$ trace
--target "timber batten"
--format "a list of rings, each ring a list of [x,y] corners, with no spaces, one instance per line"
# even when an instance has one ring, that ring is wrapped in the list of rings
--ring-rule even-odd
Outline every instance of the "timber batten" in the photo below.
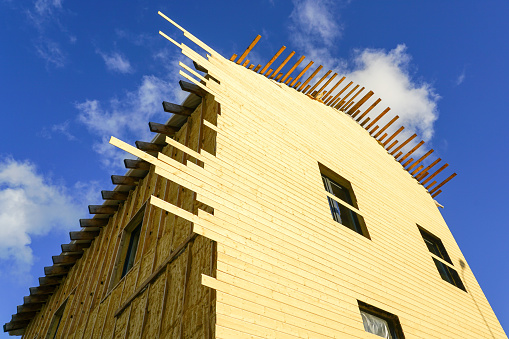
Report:
[[[64,305],[61,326],[56,328],[55,336],[76,338],[123,337],[227,338],[248,337],[365,337],[358,304],[368,305],[398,315],[404,332],[410,336],[435,337],[505,335],[471,272],[465,268],[464,259],[432,199],[455,173],[437,185],[435,180],[426,187],[415,182],[432,179],[441,172],[427,173],[434,165],[417,167],[424,158],[403,162],[425,142],[419,143],[397,162],[413,135],[398,146],[396,137],[403,129],[387,132],[397,117],[382,128],[376,124],[390,109],[373,118],[366,115],[380,102],[380,98],[361,114],[361,108],[374,94],[370,91],[362,97],[363,88],[351,82],[334,94],[344,76],[327,92],[323,92],[336,76],[329,73],[312,83],[323,66],[319,66],[301,85],[299,81],[314,62],[310,62],[292,81],[290,76],[305,57],[301,57],[286,73],[283,69],[294,51],[274,70],[269,68],[286,48],[282,47],[260,72],[245,59],[259,40],[259,35],[240,56],[227,60],[160,12],[187,37],[210,54],[207,59],[161,32],[163,36],[179,47],[203,76],[181,63],[181,73],[188,81],[180,81],[181,89],[191,93],[182,105],[162,107],[178,111],[166,124],[150,123],[150,129],[158,133],[151,142],[137,142],[135,147],[113,137],[109,142],[138,158],[124,161],[129,171],[123,176],[111,176],[116,189],[102,192],[105,204],[89,207],[95,218],[81,220],[82,232],[71,232],[71,244],[62,244],[62,254],[54,257],[54,265],[45,269],[46,275],[3,329],[13,334],[24,333],[26,337],[43,336],[52,328],[52,315]],[[468,294],[440,279],[418,232],[417,222],[441,238],[461,275]],[[354,207],[324,189],[320,167],[322,163],[350,181],[355,197]],[[371,235],[367,239],[331,219],[328,199],[345,207],[363,218]],[[138,228],[139,239],[131,269],[121,273],[131,237]],[[319,114],[318,120],[302,110]]]

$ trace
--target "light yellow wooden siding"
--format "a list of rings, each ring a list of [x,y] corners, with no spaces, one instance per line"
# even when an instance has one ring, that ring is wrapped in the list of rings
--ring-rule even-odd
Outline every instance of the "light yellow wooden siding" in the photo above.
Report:
[[[203,276],[203,284],[217,290],[216,338],[377,338],[364,331],[357,304],[359,300],[397,315],[407,338],[507,338],[468,265],[462,270],[458,261],[465,260],[432,198],[384,148],[350,117],[221,57],[215,53],[206,60],[181,44],[184,53],[206,68],[220,83],[210,80],[195,83],[210,91],[222,106],[217,126],[217,158],[202,152],[205,165],[204,169],[194,165],[178,166],[170,161],[146,159],[156,165],[156,173],[180,183],[198,193],[198,200],[214,208],[214,216],[200,210],[197,216],[188,216],[194,223],[194,231],[218,242],[217,277]],[[331,216],[318,166],[318,161],[351,182],[359,207],[371,236],[370,240],[335,222]],[[441,239],[465,285],[468,293],[442,280],[417,228],[417,223]],[[135,152],[124,144],[123,149]],[[183,72],[188,79],[195,79]]]

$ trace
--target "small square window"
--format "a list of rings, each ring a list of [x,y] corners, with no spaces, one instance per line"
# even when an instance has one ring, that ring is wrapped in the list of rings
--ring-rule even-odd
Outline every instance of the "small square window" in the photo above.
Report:
[[[404,336],[398,317],[392,314],[362,302],[358,301],[360,312],[362,318],[365,331],[387,339],[404,339]]]
[[[451,260],[441,240],[429,232],[418,226],[419,230],[428,249],[432,254],[432,258],[442,279],[459,288],[465,291],[466,290],[456,270],[452,267],[453,265]],[[443,259],[439,261],[437,258]]]
[[[332,171],[323,165],[319,164],[322,179],[326,192],[331,193],[327,197],[331,213],[334,220],[341,224],[366,237],[369,238],[369,234],[365,225],[363,218],[353,210],[357,208],[356,200],[350,182]]]

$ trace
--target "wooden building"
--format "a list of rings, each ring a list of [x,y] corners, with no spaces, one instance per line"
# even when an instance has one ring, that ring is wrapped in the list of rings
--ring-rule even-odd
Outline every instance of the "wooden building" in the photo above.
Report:
[[[436,166],[441,159],[424,167],[423,161],[433,150],[422,151],[416,135],[398,140],[397,115],[384,125],[377,125],[390,109],[379,109],[373,93],[329,71],[318,80],[317,74],[323,68],[301,58],[290,62],[295,52],[283,57],[284,47],[267,64],[254,66],[246,57],[259,40],[258,36],[242,55],[226,59],[162,14],[189,39],[207,53],[206,57],[161,33],[194,62],[195,70],[181,63],[181,74],[190,81],[179,84],[190,96],[180,105],[163,102],[164,110],[175,114],[166,124],[150,123],[150,129],[157,134],[151,142],[137,142],[134,147],[112,137],[110,143],[139,158],[126,161],[127,174],[111,177],[116,189],[102,192],[104,205],[89,207],[92,218],[80,220],[82,231],[70,233],[71,243],[62,245],[62,254],[53,257],[54,266],[47,267],[38,287],[33,287],[3,330],[27,338],[380,338],[507,338],[439,211],[435,197],[453,176],[443,172],[447,165]]]

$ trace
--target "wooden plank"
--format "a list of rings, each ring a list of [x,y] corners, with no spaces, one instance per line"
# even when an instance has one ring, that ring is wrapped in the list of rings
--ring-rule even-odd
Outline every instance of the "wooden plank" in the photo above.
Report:
[[[297,82],[307,71],[314,63],[313,61],[310,61],[304,68],[290,84],[290,88],[291,87],[295,88],[299,86],[300,82]]]
[[[381,100],[379,97],[373,104],[356,119],[357,122],[359,122],[375,107]]]
[[[252,64],[247,68],[250,70],[252,70],[255,66],[256,65]]]
[[[434,150],[432,149],[427,152],[406,170],[410,172],[411,170],[426,158],[433,153]]]
[[[306,87],[306,86],[316,75],[323,67],[321,64],[311,75],[298,89],[298,91],[302,91],[302,89]],[[306,92],[307,88],[306,89],[304,92]]]
[[[3,325],[3,328],[4,332],[9,332],[25,328],[28,326],[29,322],[28,320],[23,320],[21,321],[12,321],[7,323]]]
[[[107,225],[109,221],[109,218],[94,218],[90,219],[80,219],[80,226],[83,227],[102,227]]]
[[[162,102],[163,108],[163,110],[166,112],[184,116],[189,116],[193,113],[194,109],[189,107],[186,107],[172,103],[171,103],[164,101]]]
[[[261,66],[259,63],[254,69],[253,71],[256,72],[261,68]]]
[[[207,93],[206,91],[199,86],[195,84],[181,80],[180,79],[179,84],[180,86],[183,91],[191,93],[196,95],[200,97],[205,97]]]
[[[208,70],[206,68],[199,64],[195,61],[193,59],[193,65],[195,68],[197,70],[204,73],[208,73]]]
[[[362,87],[357,93],[342,106],[339,109],[343,111],[347,111],[350,106],[354,103],[353,100],[366,88]]]
[[[392,147],[393,147],[400,141],[396,140],[394,142],[387,147],[387,151],[390,151]]]
[[[30,292],[30,295],[51,294],[53,294],[55,290],[56,290],[58,286],[56,285],[48,285],[46,286],[31,287],[29,288]]]
[[[51,286],[59,285],[62,281],[62,277],[39,277],[39,281],[40,287]]]
[[[127,176],[113,175],[111,176],[112,184],[117,185],[137,186],[138,182],[142,179],[141,177]]]
[[[69,273],[70,267],[68,266],[46,266],[48,267],[44,267],[44,272],[46,276],[60,276],[67,275],[68,271]]]
[[[178,128],[169,126],[167,125],[153,122],[149,122],[149,128],[151,132],[172,136],[178,131]]]
[[[269,69],[267,73],[266,72],[266,77],[268,77],[273,71],[273,69]]]
[[[237,54],[233,54],[230,58],[230,59],[228,60],[233,61],[237,58]]]
[[[414,134],[406,140],[399,146],[391,152],[391,155],[397,154],[395,153],[399,151],[405,146],[418,135],[416,134]],[[395,156],[396,159],[399,158],[400,154],[399,154]]]
[[[445,164],[441,167],[433,174],[422,183],[423,185],[427,183],[428,181],[432,179],[446,168],[448,167],[448,164]]]
[[[417,149],[425,143],[424,141],[421,141],[409,151],[406,155],[402,157],[399,161],[401,163],[409,156],[414,153]]]
[[[29,304],[19,305],[17,307],[17,312],[18,314],[30,312],[36,312],[40,310],[42,308],[43,304],[44,303],[37,303],[33,304]]]
[[[239,58],[236,63],[238,66],[250,52],[255,46],[257,44],[261,37],[261,35],[257,35],[255,38],[247,48],[244,52]]]
[[[242,66],[245,67],[249,64],[250,60],[246,60]]]
[[[281,80],[281,82],[284,82],[292,73],[300,64],[305,58],[305,56],[301,56],[298,60],[290,69],[284,76]]]
[[[391,107],[388,107],[383,111],[374,119],[372,121],[366,128],[368,130],[377,122],[388,112],[389,112],[390,108]]]
[[[25,296],[23,297],[24,303],[25,304],[44,303],[47,301],[50,296],[47,294],[43,295],[37,295]]]
[[[322,93],[322,92],[337,75],[337,73],[334,73],[321,88],[317,90],[318,93]]]
[[[15,321],[30,320],[34,318],[37,314],[37,312],[28,312],[24,313],[18,314],[13,314],[11,320],[11,321]]]
[[[102,190],[101,193],[103,199],[106,200],[121,201],[125,201],[128,199],[129,193],[128,191],[110,191]],[[107,218],[106,220],[106,224],[100,225],[104,227],[107,223]],[[93,220],[95,219],[91,219],[89,220]],[[83,226],[81,227],[85,227],[87,226]],[[84,220],[86,219],[81,219]]]
[[[67,255],[62,254],[57,256],[52,256],[52,260],[54,265],[65,264],[74,264],[77,260],[81,258],[83,254],[81,253],[79,254],[65,254]]]
[[[89,205],[88,207],[90,215],[91,214],[107,214],[112,215],[118,210],[119,206],[120,205]]]
[[[433,183],[432,181],[430,185],[429,183],[429,185],[425,187],[428,191],[430,187],[434,186],[437,182],[438,181],[433,181]]]
[[[400,133],[404,130],[405,127],[403,126],[401,126],[398,130],[391,135],[384,143],[383,141],[383,146],[385,147],[388,143]],[[389,148],[388,151],[390,148],[389,146]]]
[[[337,109],[344,103],[346,98],[350,96],[360,85],[355,85],[353,89],[349,92],[340,100],[337,101],[339,102],[333,102],[332,101],[331,106],[336,108]]]
[[[260,74],[264,75],[264,73],[268,70],[271,65],[280,55],[286,48],[286,46],[282,46],[279,50],[270,60],[263,68],[260,73]]]
[[[377,137],[382,134],[385,130],[393,124],[399,117],[397,114],[396,116],[391,119],[376,135],[374,135],[375,138],[379,138]],[[372,129],[371,133],[375,132]]]
[[[436,193],[432,194],[432,198],[434,198],[442,192],[442,190],[438,190]]]
[[[137,169],[144,170],[148,171],[150,168],[150,164],[144,160],[124,159],[124,163],[126,168],[131,169]]]
[[[330,70],[326,72],[324,76],[321,77],[319,81],[314,84],[309,91],[304,92],[302,93],[308,94],[312,94],[314,90],[321,82],[327,78],[332,71]]]
[[[270,77],[270,79],[273,79],[275,75],[279,74],[278,73],[286,64],[293,56],[295,53],[295,51],[292,51],[287,57],[279,66]]]

